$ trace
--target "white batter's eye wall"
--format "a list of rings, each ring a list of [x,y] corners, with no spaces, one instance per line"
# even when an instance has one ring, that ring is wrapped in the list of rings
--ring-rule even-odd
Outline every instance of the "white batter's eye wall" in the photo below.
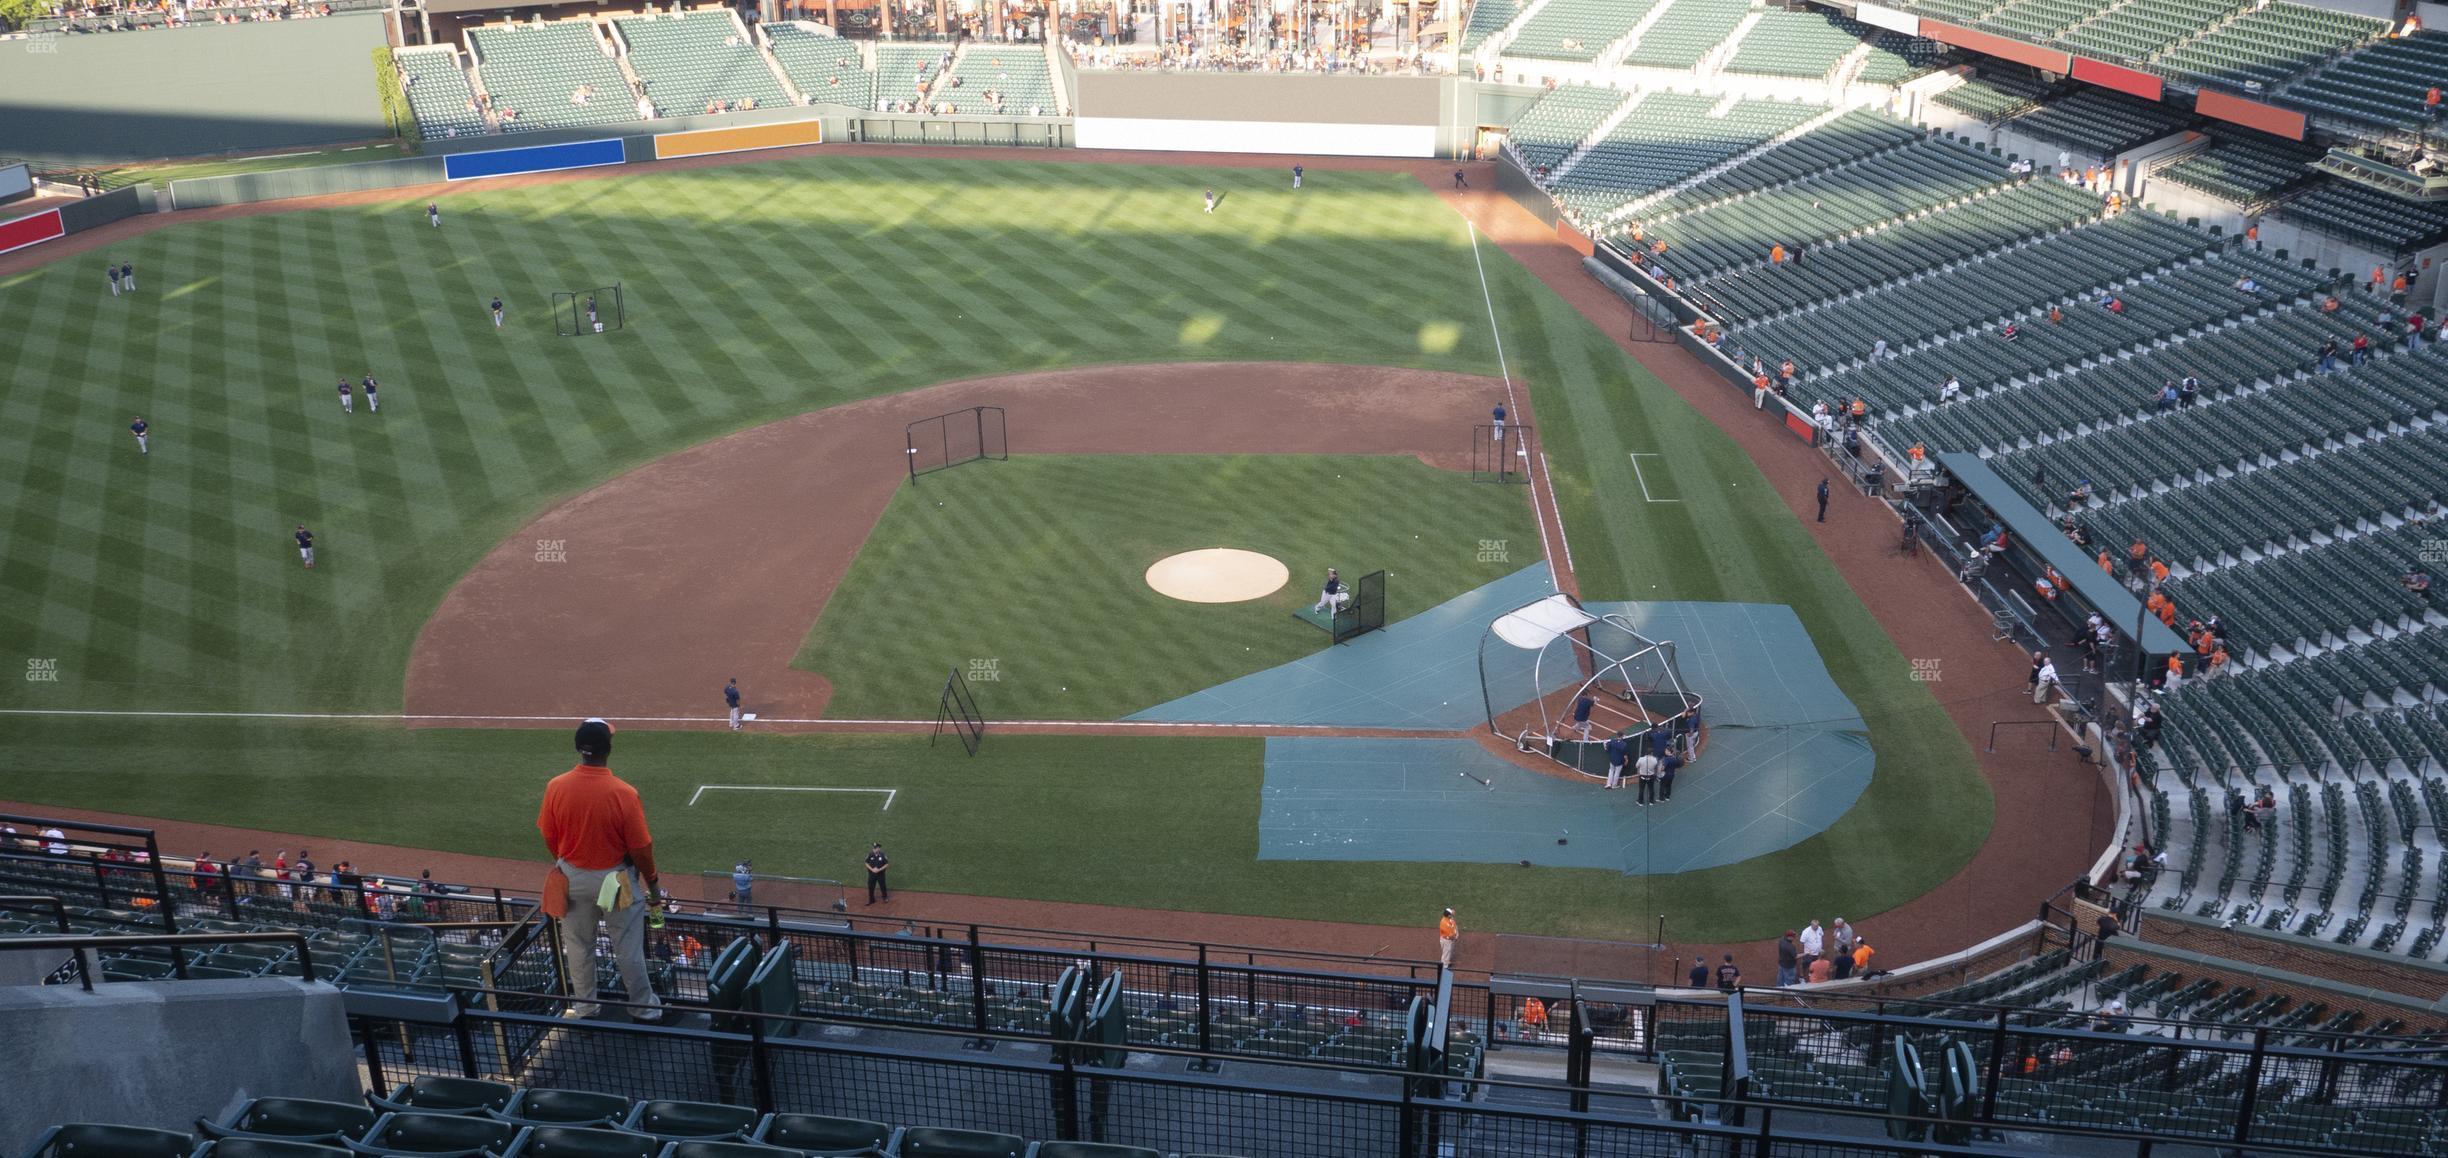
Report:
[[[1273,153],[1310,155],[1435,157],[1446,82],[1437,78],[1121,72],[1079,73],[1075,141],[1082,148]]]

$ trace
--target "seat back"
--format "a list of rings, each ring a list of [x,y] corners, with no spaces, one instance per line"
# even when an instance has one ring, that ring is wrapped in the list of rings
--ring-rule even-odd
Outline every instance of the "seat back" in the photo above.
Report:
[[[1071,1141],[1050,1141],[1037,1143],[1030,1151],[1030,1158],[1163,1158],[1161,1152],[1143,1148],[1102,1143]]]
[[[386,1115],[362,1143],[363,1150],[425,1154],[458,1154],[480,1152],[502,1155],[518,1140],[520,1128],[513,1124],[484,1117],[443,1113],[398,1112]]]
[[[724,1104],[658,1100],[639,1103],[625,1125],[627,1129],[667,1140],[743,1140],[746,1132],[755,1126],[760,1116],[754,1109]]]
[[[208,1142],[196,1150],[193,1158],[350,1158],[351,1151],[343,1148],[296,1140],[238,1135]]]
[[[625,1119],[633,1107],[633,1101],[626,1096],[588,1091],[547,1088],[532,1088],[519,1091],[506,1108],[495,1115],[503,1119],[528,1124],[545,1124],[575,1126],[616,1125]]]
[[[767,953],[748,981],[742,1005],[742,1012],[778,1016],[794,1016],[799,1012],[800,998],[795,969],[795,949],[787,941]],[[773,1028],[786,1037],[792,1027],[782,1024]]]
[[[800,1158],[800,1151],[748,1142],[733,1142],[702,1140],[681,1140],[665,1143],[657,1158]]]
[[[27,1153],[27,1158],[180,1158],[194,1148],[194,1138],[184,1133],[161,1130],[102,1124],[66,1124],[47,1131]]]
[[[895,1134],[894,1128],[882,1123],[860,1119],[803,1114],[777,1113],[768,1118],[755,1135],[755,1140],[768,1145],[818,1153],[855,1152],[864,1149],[883,1150],[889,1147]]]
[[[419,1076],[397,1088],[389,1099],[368,1098],[378,1109],[449,1113],[475,1114],[505,1108],[516,1091],[509,1085],[484,1080],[441,1076]]]
[[[548,1125],[530,1128],[517,1151],[519,1158],[654,1158],[664,1144],[658,1139],[624,1130]]]
[[[1023,1158],[1028,1144],[1016,1136],[990,1132],[924,1127],[913,1127],[903,1131],[898,1150],[899,1158]]]
[[[237,1134],[309,1141],[332,1141],[342,1138],[361,1138],[376,1125],[379,1115],[365,1105],[300,1098],[264,1097],[248,1102],[217,1127],[199,1120],[198,1125],[209,1139]]]
[[[745,1032],[745,1024],[727,1012],[741,1009],[754,973],[763,955],[762,948],[753,937],[743,936],[733,940],[717,953],[708,971],[707,1000],[713,1011],[710,1027],[719,1032]]]

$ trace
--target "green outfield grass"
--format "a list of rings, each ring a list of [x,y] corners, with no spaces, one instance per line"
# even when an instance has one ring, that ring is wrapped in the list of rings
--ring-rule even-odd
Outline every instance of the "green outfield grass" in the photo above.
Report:
[[[842,401],[962,377],[1094,362],[1248,358],[1368,362],[1492,374],[1498,369],[1473,256],[1457,218],[1408,176],[1320,173],[1295,197],[1272,172],[981,160],[806,160],[475,193],[452,199],[437,231],[411,202],[175,225],[95,255],[0,279],[0,309],[26,321],[0,338],[0,655],[57,661],[57,682],[6,681],[0,708],[394,711],[414,635],[458,575],[544,505],[656,457],[726,432]],[[1809,913],[1865,918],[1929,890],[1957,869],[1987,834],[1991,804],[1967,746],[1899,653],[1737,447],[1492,246],[1483,251],[1512,372],[1532,393],[1585,596],[1791,602],[1870,727],[1879,773],[1862,801],[1828,833],[1754,862],[1660,879],[1447,865],[1255,864],[1256,745],[1154,749],[1116,738],[1006,743],[953,767],[914,744],[729,737],[625,737],[623,753],[668,752],[692,785],[731,759],[727,777],[905,776],[943,794],[923,811],[941,830],[904,833],[910,886],[1152,906],[1409,922],[1432,897],[1501,903],[1505,928],[1628,937],[1665,912],[1678,939],[1764,936]],[[0,718],[8,794],[27,800],[480,852],[530,851],[527,780],[568,762],[562,734],[401,732],[395,726]],[[759,862],[835,875],[786,808],[665,820],[703,864],[770,847]],[[603,339],[555,339],[544,308],[552,291],[624,282],[632,329]],[[370,369],[385,381],[383,414],[340,415],[331,384]],[[142,293],[114,301],[96,270],[100,257],[137,263]],[[1077,806],[1033,809],[961,788],[1021,784]],[[287,532],[302,521],[320,533],[323,567],[298,569]],[[154,423],[154,454],[139,459],[125,426],[139,412]],[[512,305],[510,329],[494,332],[481,307],[496,292]],[[1199,188],[1231,193],[1217,216],[1199,213]],[[1633,452],[1651,489],[1681,503],[1641,502]],[[822,838],[857,844],[860,820]]]
[[[1389,572],[1388,618],[1407,617],[1537,561],[1536,533],[1523,488],[1485,485],[1404,457],[1220,456],[1028,456],[945,471],[897,493],[795,661],[834,682],[829,716],[906,719],[932,715],[947,665],[993,660],[994,680],[977,688],[997,719],[1112,719],[1313,653],[1328,644],[1323,633],[1291,614],[1315,602],[1317,579],[1328,565]],[[1284,561],[1294,578],[1271,596],[1239,604],[1195,605],[1157,594],[1144,582],[1145,569],[1164,556],[1218,545],[1257,551]],[[1506,540],[1505,557],[1482,559],[1481,540]],[[1319,503],[1325,494],[1364,496],[1351,502]]]
[[[819,158],[452,197],[437,231],[414,201],[178,225],[109,249],[138,268],[140,294],[114,300],[93,258],[0,279],[0,314],[43,321],[0,331],[0,365],[9,366],[0,457],[0,655],[60,660],[57,684],[6,683],[0,706],[396,710],[410,643],[453,580],[545,503],[686,445],[811,409],[954,378],[1085,363],[1254,357],[1493,369],[1477,284],[1455,218],[1400,174],[1339,174],[1294,196],[1249,172],[1040,164]],[[554,337],[550,293],[622,281],[631,328],[604,340]],[[333,384],[371,370],[384,383],[382,415],[341,415]],[[301,521],[318,533],[321,566],[304,573],[288,540]],[[153,424],[153,454],[140,459],[126,425],[139,412]],[[1200,213],[1205,185],[1232,190],[1229,213]],[[508,330],[493,329],[483,306],[496,293],[510,306]]]

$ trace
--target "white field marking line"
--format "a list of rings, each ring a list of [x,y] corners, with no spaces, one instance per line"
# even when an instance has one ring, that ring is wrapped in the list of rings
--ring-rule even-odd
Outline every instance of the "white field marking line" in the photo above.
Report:
[[[798,786],[745,786],[710,784],[704,784],[697,787],[687,806],[694,807],[705,792],[716,790],[853,793],[881,793],[886,797],[881,811],[889,811],[898,791],[889,789]]]
[[[1518,403],[1510,376],[1506,357],[1478,242],[1475,223],[1465,216],[1465,224],[1483,294],[1483,300],[1491,325],[1491,334],[1499,361],[1501,375],[1505,386],[1508,414],[1518,413]],[[1546,521],[1540,513],[1537,492],[1534,486],[1532,497],[1534,520],[1538,526],[1544,556],[1553,560],[1555,552],[1549,542]],[[1550,565],[1551,586],[1560,591],[1560,580]],[[1560,511],[1557,511],[1557,524],[1559,535],[1561,531]],[[1546,462],[1543,451],[1540,462]],[[1550,482],[1550,497],[1552,501],[1552,487]]]
[[[1549,508],[1554,511],[1557,537],[1563,549],[1566,572],[1576,571],[1568,535],[1561,520],[1560,506],[1552,487],[1552,468],[1543,449],[1540,454],[1541,471],[1548,494]]]
[[[193,711],[81,709],[0,709],[0,716],[233,719],[414,722],[537,722],[564,723],[583,718],[572,713],[523,715]],[[1345,725],[1206,722],[1037,720],[1009,720],[995,722],[1001,728],[1182,728],[1279,732],[1347,730]],[[834,718],[761,718],[762,723],[800,725],[893,726],[930,727],[937,721],[925,719]],[[613,723],[677,723],[710,724],[727,722],[727,716],[690,717],[686,716],[629,717],[598,717]],[[1389,731],[1451,731],[1447,729],[1393,729]]]
[[[1646,486],[1645,477],[1638,463],[1639,457],[1662,457],[1662,452],[1627,452],[1646,500],[1651,503],[1680,503],[1680,498],[1654,498]]]

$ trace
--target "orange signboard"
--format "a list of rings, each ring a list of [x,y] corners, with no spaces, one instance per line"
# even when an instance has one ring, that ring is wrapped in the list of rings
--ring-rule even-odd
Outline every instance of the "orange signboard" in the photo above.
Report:
[[[822,142],[821,121],[809,120],[660,134],[654,138],[656,159],[663,159],[817,144]]]

